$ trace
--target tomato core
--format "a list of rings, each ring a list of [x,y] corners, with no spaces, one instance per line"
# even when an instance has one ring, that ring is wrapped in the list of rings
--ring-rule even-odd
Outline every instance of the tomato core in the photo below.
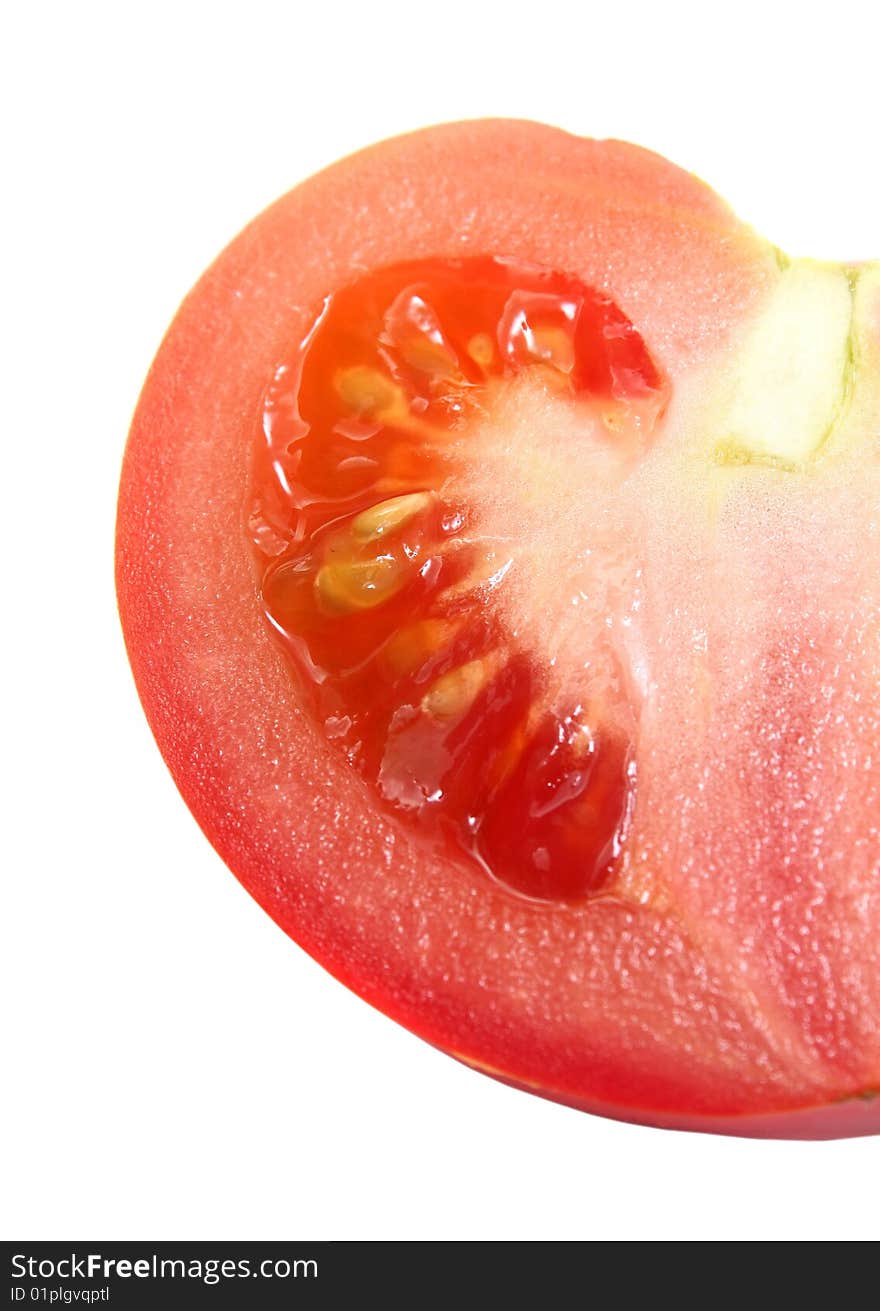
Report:
[[[591,430],[624,461],[640,457],[667,400],[668,387],[636,328],[607,295],[555,271],[489,257],[411,262],[372,272],[327,298],[309,333],[279,366],[266,394],[252,476],[248,520],[266,615],[315,719],[377,794],[434,842],[441,842],[505,885],[531,898],[578,900],[605,889],[626,836],[637,781],[634,720],[605,714],[601,698],[551,696],[547,672],[505,614],[504,595],[513,571],[529,567],[504,540],[485,532],[478,504],[468,502],[466,465],[481,458],[474,432],[491,421],[499,398],[524,379],[567,408],[590,415]]]

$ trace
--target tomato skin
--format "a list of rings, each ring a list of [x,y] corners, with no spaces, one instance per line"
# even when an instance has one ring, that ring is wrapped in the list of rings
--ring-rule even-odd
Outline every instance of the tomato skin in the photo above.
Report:
[[[296,941],[350,988],[433,1044],[511,1082],[586,1109],[637,1121],[737,1133],[819,1136],[880,1130],[880,1102],[839,1101],[862,1090],[784,1063],[739,1008],[722,965],[707,958],[664,912],[611,903],[546,909],[515,898],[421,846],[386,814],[335,756],[299,704],[288,672],[263,625],[242,517],[262,393],[292,341],[306,330],[323,297],[367,268],[407,259],[492,252],[568,270],[610,294],[641,330],[671,379],[723,346],[724,336],[758,306],[778,275],[774,255],[697,180],[635,146],[584,141],[531,123],[487,121],[451,125],[393,140],[346,160],[298,187],[255,220],[215,262],[183,304],[148,376],[129,436],[120,489],[117,538],[117,589],[126,644],[147,718],[182,794],[210,841],[251,894]],[[718,1034],[743,1034],[719,1057]]]
[[[867,1095],[816,1106],[804,1106],[790,1111],[727,1115],[696,1115],[672,1111],[652,1112],[630,1107],[613,1107],[587,1099],[559,1096],[551,1091],[519,1083],[488,1070],[482,1070],[501,1082],[524,1091],[536,1093],[576,1110],[653,1128],[748,1138],[812,1141],[871,1136],[880,1132],[880,1097]]]

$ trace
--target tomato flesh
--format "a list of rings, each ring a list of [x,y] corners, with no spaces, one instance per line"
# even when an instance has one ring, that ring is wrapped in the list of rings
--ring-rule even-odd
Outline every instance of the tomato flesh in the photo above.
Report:
[[[500,602],[511,571],[523,565],[482,531],[473,506],[451,496],[459,465],[478,458],[469,435],[502,391],[523,375],[566,405],[599,412],[609,447],[643,449],[667,400],[668,387],[639,333],[611,299],[571,277],[501,258],[414,261],[368,274],[329,298],[311,330],[278,369],[265,399],[262,436],[254,466],[249,520],[266,614],[326,732],[363,776],[422,833],[467,856],[495,878],[526,895],[542,899],[577,899],[603,890],[625,839],[637,774],[631,733],[603,718],[601,704],[548,702],[545,673],[506,620]]]

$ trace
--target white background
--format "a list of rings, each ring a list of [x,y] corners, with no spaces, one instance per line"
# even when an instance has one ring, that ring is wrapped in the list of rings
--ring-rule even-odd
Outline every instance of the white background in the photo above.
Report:
[[[130,679],[113,605],[112,546],[115,489],[127,426],[142,378],[177,303],[214,255],[254,213],[304,176],[361,145],[429,122],[492,114],[537,118],[588,135],[618,135],[658,149],[705,177],[751,222],[790,252],[852,259],[880,254],[876,21],[864,5],[713,5],[464,3],[319,5],[154,3],[21,5],[2,35],[4,412],[3,456],[4,872],[9,904],[3,924],[7,1051],[3,1238],[277,1238],[852,1239],[875,1237],[880,1139],[811,1144],[754,1142],[652,1131],[588,1117],[498,1086],[438,1054],[347,993],[280,933],[219,862],[183,806],[152,743]]]

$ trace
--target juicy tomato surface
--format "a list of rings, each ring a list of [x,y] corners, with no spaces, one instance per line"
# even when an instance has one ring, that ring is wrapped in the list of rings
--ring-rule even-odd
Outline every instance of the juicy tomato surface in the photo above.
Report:
[[[875,271],[789,264],[693,177],[633,145],[582,140],[527,122],[485,121],[445,126],[380,144],[307,181],[264,213],[220,256],[182,306],[146,381],[127,447],[119,503],[116,583],[137,688],[162,751],[197,821],[241,881],[284,929],[348,986],[429,1041],[492,1075],[573,1105],[647,1123],[764,1135],[823,1136],[880,1129],[880,831],[880,516],[880,279]]]
[[[512,533],[490,533],[472,493],[469,465],[487,458],[480,431],[493,425],[493,401],[521,380],[549,390],[573,423],[593,429],[594,454],[629,468],[644,450],[667,391],[638,334],[611,301],[568,278],[494,259],[410,262],[360,279],[330,300],[299,353],[279,368],[264,405],[264,445],[256,467],[250,526],[260,557],[266,615],[304,679],[325,730],[385,798],[417,819],[421,828],[472,853],[490,873],[532,896],[573,897],[605,885],[629,822],[636,766],[631,715],[622,693],[604,689],[602,711],[584,704],[585,678],[561,703],[558,683],[497,604],[509,575],[525,568]]]

